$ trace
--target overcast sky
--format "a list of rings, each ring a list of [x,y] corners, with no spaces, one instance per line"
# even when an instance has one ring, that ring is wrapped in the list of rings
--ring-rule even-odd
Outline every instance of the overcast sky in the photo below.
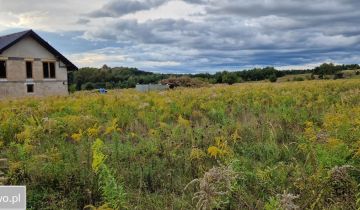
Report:
[[[223,70],[236,70],[258,66],[273,66],[285,68],[308,68],[323,62],[348,63],[360,63],[360,0],[354,0],[85,0],[63,0],[59,1],[45,0],[0,0],[0,35],[27,29],[34,30],[80,67],[89,66],[99,67],[105,64],[112,66],[129,66],[156,72],[174,72],[178,73],[213,72]]]

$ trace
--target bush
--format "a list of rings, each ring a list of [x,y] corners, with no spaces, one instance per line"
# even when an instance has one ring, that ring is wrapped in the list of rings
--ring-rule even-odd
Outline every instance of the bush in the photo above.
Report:
[[[277,81],[277,76],[274,74],[269,77],[269,81],[273,83]]]
[[[344,73],[336,73],[334,76],[335,81],[336,79],[340,79],[344,78]]]
[[[222,82],[231,85],[237,82],[237,78],[235,74],[230,72],[230,73],[228,72],[226,73],[222,76]]]
[[[81,88],[83,90],[91,90],[95,89],[95,84],[91,82],[87,82],[89,83],[85,83]]]
[[[207,85],[208,83],[205,82],[199,79],[195,78],[191,78],[187,76],[182,76],[180,77],[171,77],[167,79],[162,80],[161,83],[162,84],[169,84],[170,86],[177,87],[202,87]]]
[[[303,81],[306,80],[302,77],[295,77],[294,76],[293,81]]]
[[[111,89],[114,88],[114,84],[110,82],[106,82],[105,85],[106,90],[107,89]]]
[[[73,93],[77,90],[76,85],[77,84],[73,84],[69,86],[69,92],[72,93]]]

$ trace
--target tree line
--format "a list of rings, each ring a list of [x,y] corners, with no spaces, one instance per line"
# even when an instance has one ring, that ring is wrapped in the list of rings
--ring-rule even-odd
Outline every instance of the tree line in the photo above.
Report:
[[[183,77],[194,79],[207,83],[214,84],[224,83],[231,84],[242,82],[269,80],[274,83],[279,77],[287,75],[295,75],[308,73],[312,75],[318,75],[318,78],[323,78],[327,75],[336,75],[343,70],[355,70],[360,69],[359,64],[341,65],[337,65],[330,63],[325,63],[313,69],[303,70],[278,70],[273,67],[257,68],[240,71],[224,71],[213,74],[206,73],[192,74],[162,74],[143,71],[136,68],[120,67],[111,68],[105,65],[101,68],[96,68],[86,67],[69,73],[69,87],[70,91],[83,90],[88,90],[102,88],[112,89],[115,88],[132,88],[136,86],[136,84],[143,84],[158,83],[162,81],[169,81],[170,77],[174,81],[174,78],[185,78]]]

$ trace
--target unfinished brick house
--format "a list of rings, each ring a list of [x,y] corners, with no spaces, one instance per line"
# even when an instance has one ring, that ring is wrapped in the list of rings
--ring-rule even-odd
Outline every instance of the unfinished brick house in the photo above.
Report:
[[[74,71],[78,68],[32,30],[29,30],[0,37],[0,99],[7,98],[30,96],[68,95],[68,82],[67,75],[68,71]]]

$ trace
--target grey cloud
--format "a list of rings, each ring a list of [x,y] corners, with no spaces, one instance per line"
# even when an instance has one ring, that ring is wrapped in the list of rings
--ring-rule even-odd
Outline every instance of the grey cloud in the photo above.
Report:
[[[112,24],[107,28],[112,28],[118,42],[123,42],[127,40],[133,40],[132,45],[151,46],[148,50],[158,49],[152,47],[166,46],[167,49],[172,49],[176,56],[177,49],[192,50],[196,52],[190,56],[181,57],[171,56],[164,51],[163,58],[177,61],[190,66],[202,68],[209,66],[220,68],[220,66],[242,66],[254,64],[267,65],[290,65],[315,62],[322,60],[335,59],[340,60],[354,53],[360,48],[360,35],[358,27],[354,27],[355,22],[354,18],[360,16],[357,12],[350,9],[347,13],[342,11],[349,7],[339,8],[340,13],[328,14],[324,13],[313,15],[309,12],[305,15],[291,14],[287,11],[275,13],[269,12],[262,15],[245,16],[216,13],[207,14],[203,21],[196,21],[167,19],[153,20],[140,23],[134,20],[125,20]],[[162,53],[163,48],[159,48],[158,53]],[[348,18],[353,21],[347,22]],[[142,55],[146,57],[145,51]],[[136,59],[145,59],[140,57]]]
[[[140,23],[135,20],[122,20],[116,21],[111,24],[107,26],[107,30],[95,30],[89,31],[85,33],[85,37],[96,39],[105,40],[111,40],[121,42],[126,42],[130,41],[135,44],[170,44],[175,42],[182,38],[182,34],[188,33],[192,33],[188,30],[186,30],[186,26],[190,22],[183,20],[177,21],[170,19],[160,19],[156,20],[148,21],[144,23]]]
[[[265,16],[269,15],[288,16],[305,16],[310,15],[315,16],[319,15],[337,13],[337,14],[350,11],[358,6],[360,6],[360,2],[353,0],[339,0],[335,1],[329,0],[304,0],[300,1],[296,0],[254,0],[250,1],[236,0],[227,0],[214,2],[208,8],[209,13],[233,15],[246,16]]]
[[[86,24],[90,22],[90,20],[88,19],[83,18],[79,18],[76,22],[76,24]]]
[[[210,0],[182,0],[185,2],[192,4],[203,4],[210,3]]]
[[[75,14],[70,23],[75,23],[75,27],[81,26],[83,42],[87,42],[94,48],[117,47],[136,63],[142,61],[166,62],[171,61],[182,64],[176,68],[197,69],[212,69],[219,70],[232,66],[269,65],[295,65],[329,60],[350,62],[360,58],[360,27],[359,23],[360,15],[360,1],[356,0],[223,0],[181,0],[196,8],[201,7],[203,11],[192,14],[185,19],[177,19],[170,17],[166,19],[156,19],[155,15],[151,14],[151,19],[142,19],[142,22],[122,16],[140,11],[153,9],[174,0],[108,0],[105,4],[98,0],[91,0],[93,6],[81,11],[81,15],[77,15],[75,5],[84,4],[79,0],[65,0],[65,4],[55,4],[44,0],[40,0],[33,4],[29,4],[27,0],[10,1],[0,0],[0,12],[18,14],[35,11],[49,11],[49,16],[61,16],[64,11]]]
[[[124,15],[133,13],[139,11],[146,10],[159,6],[165,2],[167,1],[165,0],[142,0],[144,1],[136,0],[112,0],[112,1],[106,4],[100,9],[92,12],[87,15],[90,17],[119,17]]]

